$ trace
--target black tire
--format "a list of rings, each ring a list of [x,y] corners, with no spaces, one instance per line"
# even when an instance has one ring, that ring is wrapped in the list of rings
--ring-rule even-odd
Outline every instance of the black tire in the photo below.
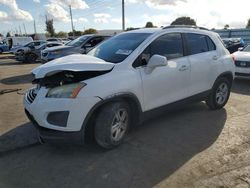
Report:
[[[223,108],[226,104],[230,96],[230,93],[232,82],[227,79],[228,78],[222,77],[217,79],[212,89],[212,91],[208,97],[206,101],[207,106],[212,110],[215,110]]]
[[[129,128],[130,123],[132,118],[131,117],[130,109],[128,104],[124,102],[113,102],[115,103],[110,103],[106,105],[100,110],[96,120],[95,127],[94,136],[95,134],[95,139],[98,145],[106,149],[111,149],[121,144]],[[117,115],[120,117],[126,116],[123,121],[118,121]],[[124,124],[122,123],[120,122],[124,122]]]
[[[34,53],[30,53],[26,55],[25,60],[27,63],[35,63],[35,62],[37,59],[37,55],[33,54]]]
[[[4,53],[3,52],[3,49],[0,48],[0,54]]]

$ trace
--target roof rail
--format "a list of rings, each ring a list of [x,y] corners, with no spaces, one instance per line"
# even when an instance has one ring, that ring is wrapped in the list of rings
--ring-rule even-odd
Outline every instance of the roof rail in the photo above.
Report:
[[[201,27],[189,25],[171,25],[169,26],[164,27],[161,29],[165,29],[180,28],[190,28],[204,30],[210,30],[204,27]]]

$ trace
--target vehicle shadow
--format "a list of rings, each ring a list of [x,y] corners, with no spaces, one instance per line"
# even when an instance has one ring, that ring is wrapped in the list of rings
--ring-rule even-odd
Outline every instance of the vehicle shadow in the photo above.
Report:
[[[7,85],[11,85],[22,84],[31,83],[34,78],[33,78],[32,74],[25,74],[23,75],[15,76],[7,78],[5,78],[1,80],[0,79],[0,83]]]
[[[235,79],[232,87],[232,92],[245,95],[250,95],[250,80],[239,79]]]
[[[37,61],[33,63],[29,63],[16,61],[11,61],[13,62],[5,62],[1,63],[0,61],[0,66],[6,66],[21,65],[29,65],[42,63],[39,61]]]
[[[0,157],[2,153],[10,152],[14,150],[21,149],[28,147],[35,144],[38,144],[38,139],[36,130],[32,124],[30,123],[26,123],[6,133],[1,136],[0,137]]]
[[[226,110],[212,111],[208,110],[204,103],[200,103],[194,105],[188,106],[180,110],[165,114],[148,121],[132,130],[123,144],[113,150],[105,151],[98,147],[88,146],[83,147],[77,146],[64,146],[45,144],[28,148],[7,154],[2,156],[0,162],[0,168],[5,170],[0,172],[0,181],[4,187],[28,186],[33,187],[99,187],[151,187],[155,185],[172,174],[198,153],[209,147],[216,141],[224,127],[227,116]]]

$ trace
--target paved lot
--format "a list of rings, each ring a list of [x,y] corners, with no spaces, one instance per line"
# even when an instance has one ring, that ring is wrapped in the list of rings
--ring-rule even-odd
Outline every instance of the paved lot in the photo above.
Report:
[[[5,55],[0,55],[0,90],[7,89],[23,89],[17,94],[16,92],[0,95],[0,187],[11,188],[68,187],[144,187],[219,187],[250,187],[250,81],[238,81],[234,83],[232,95],[226,108],[218,111],[210,111],[204,103],[198,103],[148,121],[132,130],[122,146],[112,151],[104,151],[94,146],[63,146],[46,144],[42,145],[38,144],[35,130],[24,115],[22,104],[22,92],[31,86],[29,71],[40,64],[19,64]]]

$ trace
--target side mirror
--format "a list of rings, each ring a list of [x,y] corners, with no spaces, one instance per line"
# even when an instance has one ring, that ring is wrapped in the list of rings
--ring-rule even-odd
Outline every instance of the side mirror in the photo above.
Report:
[[[168,62],[167,64],[167,58],[165,56],[157,55],[153,55],[149,60],[145,70],[146,73],[149,74],[153,71],[156,67],[167,66]]]
[[[238,51],[243,51],[243,49],[245,48],[242,47],[238,48]]]

